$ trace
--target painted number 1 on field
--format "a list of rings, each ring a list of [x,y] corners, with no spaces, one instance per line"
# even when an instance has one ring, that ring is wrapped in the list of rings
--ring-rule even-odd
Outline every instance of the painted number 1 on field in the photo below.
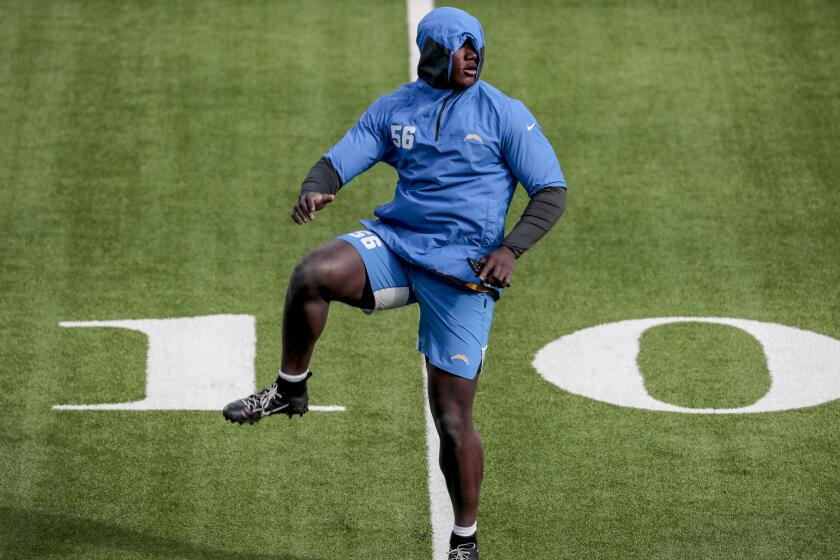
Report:
[[[149,341],[146,359],[146,384],[145,399],[138,401],[100,404],[56,405],[54,410],[220,410],[229,402],[254,393],[256,380],[254,364],[256,349],[255,317],[249,315],[213,315],[197,317],[154,319],[76,322],[64,322],[59,325],[66,328],[115,328],[143,332]],[[344,406],[309,406],[310,411],[345,411]]]

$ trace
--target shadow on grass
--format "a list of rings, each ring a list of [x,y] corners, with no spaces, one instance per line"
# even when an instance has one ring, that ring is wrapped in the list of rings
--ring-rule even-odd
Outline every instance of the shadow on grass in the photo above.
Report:
[[[91,519],[6,506],[0,506],[0,556],[18,559],[29,559],[59,555],[65,553],[77,555],[84,548],[115,557],[114,551],[121,550],[135,554],[145,554],[155,558],[218,560],[320,560],[315,557],[302,557],[279,553],[249,553],[211,547],[171,537],[160,536]]]

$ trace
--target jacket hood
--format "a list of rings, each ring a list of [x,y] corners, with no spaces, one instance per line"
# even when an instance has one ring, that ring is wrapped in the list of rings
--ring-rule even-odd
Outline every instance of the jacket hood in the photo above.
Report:
[[[484,60],[484,34],[480,23],[475,17],[460,9],[447,7],[433,9],[419,22],[416,41],[421,54],[418,66],[418,76],[431,86],[437,88],[453,88],[455,84],[451,81],[452,59],[454,54],[468,39],[472,41],[479,56],[476,80],[479,78]]]

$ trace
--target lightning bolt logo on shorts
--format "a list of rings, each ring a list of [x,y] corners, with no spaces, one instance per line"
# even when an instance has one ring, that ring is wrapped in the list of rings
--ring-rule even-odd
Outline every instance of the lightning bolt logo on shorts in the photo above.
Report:
[[[449,359],[454,360],[458,359],[464,361],[468,366],[469,364],[469,360],[465,355],[461,354],[456,354],[458,355],[454,355]]]
[[[464,141],[470,140],[474,140],[482,144],[483,144],[483,141],[479,135],[472,133],[465,136]]]

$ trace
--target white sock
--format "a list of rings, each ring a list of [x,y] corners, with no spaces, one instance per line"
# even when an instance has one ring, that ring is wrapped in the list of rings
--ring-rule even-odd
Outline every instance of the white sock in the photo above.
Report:
[[[306,380],[309,373],[309,369],[300,374],[289,374],[285,373],[280,369],[279,376],[280,378],[286,381],[294,383],[300,382]]]
[[[475,534],[477,529],[477,521],[470,526],[463,527],[454,524],[453,532],[456,536],[461,537],[469,537]]]

